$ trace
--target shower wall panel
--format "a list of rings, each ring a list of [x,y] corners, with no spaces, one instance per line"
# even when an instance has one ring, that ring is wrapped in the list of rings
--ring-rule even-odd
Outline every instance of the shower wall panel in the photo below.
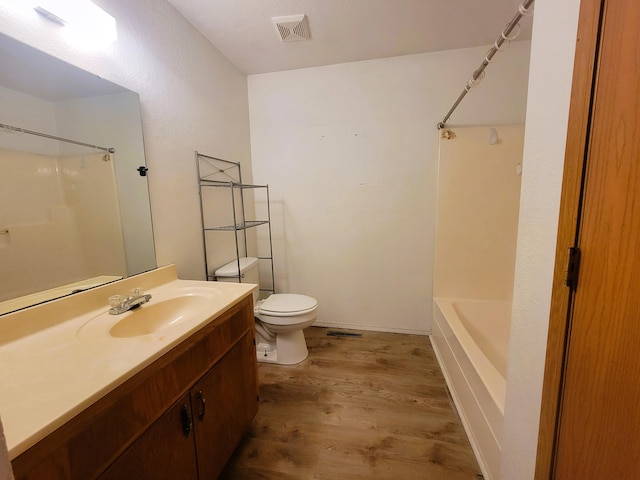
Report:
[[[504,125],[495,127],[474,127],[456,128],[441,132],[438,183],[438,199],[434,288],[434,297],[478,299],[511,300],[513,287],[518,220],[524,129],[524,125]]]

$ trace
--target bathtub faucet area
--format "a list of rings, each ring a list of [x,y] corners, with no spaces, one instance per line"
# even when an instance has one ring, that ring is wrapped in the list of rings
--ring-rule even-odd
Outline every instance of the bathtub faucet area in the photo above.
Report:
[[[149,294],[144,294],[144,290],[141,288],[134,288],[129,292],[129,296],[114,295],[108,298],[110,307],[109,313],[113,315],[117,315],[134,309],[148,302],[153,297]]]

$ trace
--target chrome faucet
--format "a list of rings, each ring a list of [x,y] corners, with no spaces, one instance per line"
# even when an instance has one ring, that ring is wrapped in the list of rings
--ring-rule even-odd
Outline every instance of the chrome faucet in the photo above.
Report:
[[[121,314],[127,311],[132,310],[148,302],[153,297],[149,294],[144,294],[144,289],[140,288],[135,288],[130,291],[128,296],[115,295],[108,298],[110,307],[109,314],[116,315]]]

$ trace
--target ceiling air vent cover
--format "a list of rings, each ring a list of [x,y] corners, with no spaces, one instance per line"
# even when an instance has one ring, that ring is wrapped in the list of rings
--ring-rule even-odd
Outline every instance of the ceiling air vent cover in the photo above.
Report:
[[[310,40],[310,36],[307,17],[304,13],[300,15],[296,15],[277,17],[272,17],[272,20],[278,32],[279,36],[283,42],[288,42]]]

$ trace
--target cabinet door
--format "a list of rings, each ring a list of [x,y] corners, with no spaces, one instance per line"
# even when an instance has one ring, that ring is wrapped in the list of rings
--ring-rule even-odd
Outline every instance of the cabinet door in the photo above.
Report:
[[[186,480],[198,478],[195,453],[193,420],[189,395],[187,394],[175,404],[120,457],[109,468],[104,474],[100,476],[98,480],[123,480],[127,479],[146,480]]]
[[[199,474],[201,479],[214,479],[218,477],[235,448],[252,422],[258,408],[257,387],[257,365],[252,333],[247,333],[191,391],[194,417]]]

